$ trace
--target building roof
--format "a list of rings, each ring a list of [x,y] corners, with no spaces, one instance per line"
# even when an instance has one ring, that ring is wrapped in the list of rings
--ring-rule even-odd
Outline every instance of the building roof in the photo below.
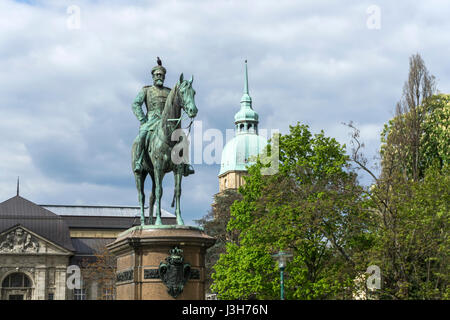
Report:
[[[124,230],[140,224],[140,208],[137,206],[88,206],[66,205],[38,205],[18,195],[0,203],[0,234],[19,225],[60,246],[74,253],[69,263],[81,265],[94,262],[95,258],[94,254],[106,246],[106,244],[113,242],[116,238],[70,238],[70,229],[84,229],[88,230],[97,229],[111,229]],[[163,224],[176,224],[175,216],[165,210],[161,210],[162,220]],[[145,212],[148,216],[148,207],[146,207]]]
[[[140,206],[99,206],[77,205],[54,205],[44,204],[40,206],[58,215],[63,216],[69,215],[70,216],[81,216],[112,217],[140,217]],[[176,216],[163,209],[161,209],[161,218],[174,218]],[[148,207],[145,207],[145,212],[148,216]]]
[[[248,83],[248,78],[247,61],[245,61],[245,75],[244,88],[243,95],[240,102],[241,106],[240,110],[235,114],[235,123],[244,123],[242,122],[258,123],[259,116],[258,116],[257,112],[252,109],[252,100],[249,94]]]
[[[258,122],[259,117],[256,111],[253,110],[252,107],[248,106],[243,106],[235,115],[234,120],[235,118],[235,123],[254,122]]]
[[[140,216],[133,217],[129,217],[99,216],[79,216],[81,215],[74,216],[64,215],[66,216],[61,216],[66,223],[70,229],[126,229],[130,228],[134,226],[140,225]],[[176,219],[172,218],[162,217],[162,224],[176,224]]]
[[[43,207],[53,212],[63,218],[69,228],[92,229],[127,229],[140,224],[140,208],[137,206],[88,206],[66,205],[40,205]],[[161,216],[163,224],[176,224],[176,216],[161,208]],[[145,207],[145,213],[147,219],[148,217],[148,207]],[[152,215],[156,217],[155,210]]]
[[[245,171],[247,170],[246,166],[253,164],[256,156],[262,153],[267,144],[267,140],[263,137],[252,133],[246,133],[237,135],[227,143],[222,152],[221,165],[219,176],[229,171]]]
[[[1,203],[0,204],[0,233],[17,225],[20,225],[32,231],[46,239],[71,251],[74,251],[70,237],[69,229],[64,219],[50,211],[18,195]]]

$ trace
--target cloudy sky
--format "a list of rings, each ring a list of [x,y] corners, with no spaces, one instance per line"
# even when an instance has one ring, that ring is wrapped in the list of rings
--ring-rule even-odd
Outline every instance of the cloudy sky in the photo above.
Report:
[[[141,87],[151,83],[150,71],[159,55],[167,69],[166,85],[172,88],[182,71],[187,78],[194,74],[198,115],[197,137],[203,142],[199,155],[211,143],[205,133],[212,128],[224,132],[233,127],[233,116],[238,110],[243,87],[244,59],[248,60],[250,88],[254,108],[260,115],[260,128],[277,129],[284,133],[298,121],[309,125],[314,133],[321,131],[349,145],[349,130],[342,123],[352,120],[360,128],[368,156],[373,158],[379,146],[379,136],[383,123],[392,117],[395,104],[399,99],[408,70],[408,57],[417,52],[421,54],[430,72],[436,76],[439,91],[450,93],[450,1],[387,1],[197,0],[133,1],[35,0],[23,1],[1,0],[0,5],[0,202],[15,195],[16,181],[20,175],[21,196],[40,204],[137,205],[137,195],[131,170],[130,147],[138,131],[138,122],[131,110],[131,104]],[[183,180],[182,209],[185,222],[190,223],[206,214],[218,187],[219,164],[195,164],[196,174]],[[167,175],[164,184],[163,208],[168,209],[173,195],[173,176]],[[214,156],[220,157],[220,149]]]

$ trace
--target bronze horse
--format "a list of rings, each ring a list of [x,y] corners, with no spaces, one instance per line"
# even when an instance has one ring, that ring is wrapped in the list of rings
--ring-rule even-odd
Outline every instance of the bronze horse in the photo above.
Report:
[[[180,210],[181,182],[184,171],[187,165],[183,163],[179,164],[174,163],[172,156],[174,147],[179,141],[172,141],[172,135],[174,131],[181,128],[182,109],[186,113],[189,118],[193,119],[196,115],[198,111],[194,101],[195,91],[192,87],[193,77],[188,81],[183,79],[182,73],[179,80],[169,94],[165,103],[164,109],[154,131],[149,133],[147,136],[143,161],[143,171],[135,173],[136,147],[138,136],[135,140],[132,147],[132,168],[134,173],[140,207],[141,219],[141,225],[145,224],[144,206],[145,202],[144,183],[147,175],[150,175],[152,182],[152,189],[149,206],[149,224],[152,224],[153,210],[156,201],[156,218],[155,225],[161,225],[161,200],[163,192],[162,183],[165,174],[173,171],[175,184],[174,192],[174,196],[176,220],[178,225],[184,225]]]

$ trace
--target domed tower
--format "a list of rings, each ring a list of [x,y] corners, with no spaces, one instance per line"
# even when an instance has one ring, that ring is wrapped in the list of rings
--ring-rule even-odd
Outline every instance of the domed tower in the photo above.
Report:
[[[221,168],[219,174],[219,192],[229,189],[238,189],[244,182],[243,177],[247,172],[246,166],[251,165],[254,158],[263,151],[267,144],[267,140],[258,135],[258,129],[259,117],[252,107],[252,100],[249,94],[248,83],[248,76],[247,61],[245,61],[245,78],[243,95],[240,102],[241,106],[239,111],[235,115],[235,137],[229,141],[223,149],[221,161]]]

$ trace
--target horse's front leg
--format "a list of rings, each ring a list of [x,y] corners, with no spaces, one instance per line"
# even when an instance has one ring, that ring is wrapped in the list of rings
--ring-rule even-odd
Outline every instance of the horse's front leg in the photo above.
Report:
[[[140,212],[141,216],[140,218],[141,226],[145,225],[145,216],[144,212],[145,200],[144,187],[144,183],[146,178],[146,174],[145,173],[137,174],[135,172],[135,179],[136,185],[138,192],[138,197],[140,208]]]
[[[156,218],[155,225],[160,225],[162,224],[161,215],[161,200],[163,192],[162,183],[163,178],[164,174],[161,169],[160,173],[156,168],[154,171],[154,182],[155,188],[156,208]]]
[[[175,196],[176,205],[175,208],[176,220],[178,225],[184,225],[184,222],[181,216],[180,204],[181,192],[181,191],[182,169],[179,167],[174,170],[175,192],[174,190]]]

